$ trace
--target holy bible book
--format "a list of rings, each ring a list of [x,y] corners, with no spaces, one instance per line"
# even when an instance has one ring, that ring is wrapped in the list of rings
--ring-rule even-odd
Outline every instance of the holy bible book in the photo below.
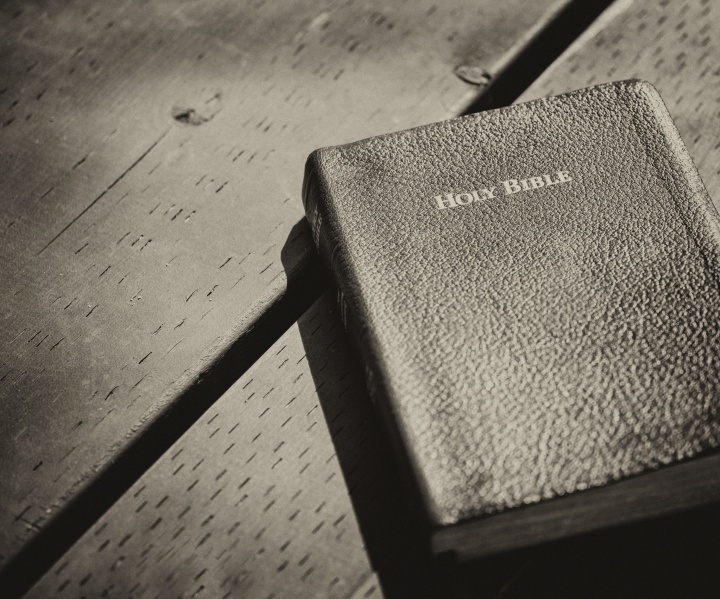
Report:
[[[307,159],[303,198],[314,241],[339,293],[341,316],[358,349],[370,395],[382,415],[436,553],[451,551],[463,559],[676,511],[720,499],[720,401],[720,220],[661,98],[648,82],[622,81],[316,151]]]

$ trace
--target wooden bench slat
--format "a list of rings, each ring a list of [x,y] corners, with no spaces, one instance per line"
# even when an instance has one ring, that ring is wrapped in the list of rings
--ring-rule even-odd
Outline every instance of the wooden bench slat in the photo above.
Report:
[[[0,188],[3,200],[0,228],[2,339],[0,346],[0,454],[0,562],[7,562],[74,497],[196,382],[203,370],[243,337],[286,292],[288,278],[306,263],[311,244],[304,232],[292,229],[302,215],[299,196],[305,156],[316,147],[437,120],[456,113],[483,89],[461,80],[453,71],[462,64],[495,74],[521,49],[524,33],[552,18],[568,0],[481,2],[470,0],[408,2],[390,6],[378,0],[349,3],[331,1],[178,3],[168,1],[100,3],[89,0],[5,3],[0,9]]]
[[[279,597],[320,596],[349,597],[360,587],[372,598],[382,595],[355,518],[355,510],[363,516],[369,537],[393,533],[389,512],[394,496],[384,441],[346,349],[347,344],[331,296],[318,302],[186,433],[31,591],[27,597],[97,597],[110,588],[114,596],[152,597],[173,595]],[[360,489],[383,479],[386,492],[356,494],[354,507],[345,487]]]

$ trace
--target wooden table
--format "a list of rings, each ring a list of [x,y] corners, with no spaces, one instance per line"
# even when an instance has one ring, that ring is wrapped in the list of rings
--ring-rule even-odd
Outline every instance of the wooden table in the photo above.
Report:
[[[462,566],[430,569],[404,509],[396,474],[312,248],[299,197],[304,160],[312,149],[629,76],[647,79],[660,89],[713,198],[720,198],[720,9],[708,0],[618,0],[590,5],[579,0],[334,1],[248,2],[17,1],[0,6],[0,153],[2,301],[0,355],[0,596],[56,597],[423,597],[443,589],[464,597],[653,595],[718,592],[717,506]]]

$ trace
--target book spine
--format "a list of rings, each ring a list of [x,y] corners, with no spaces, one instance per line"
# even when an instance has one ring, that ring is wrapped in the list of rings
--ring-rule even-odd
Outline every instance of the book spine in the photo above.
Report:
[[[373,353],[371,334],[367,321],[363,317],[362,300],[352,293],[358,286],[353,284],[349,256],[345,255],[341,246],[342,230],[331,202],[331,192],[322,174],[321,166],[323,149],[312,152],[306,164],[302,196],[307,219],[311,227],[312,237],[325,270],[330,274],[332,284],[337,294],[340,317],[344,328],[360,361],[365,385],[376,412],[388,433],[392,448],[402,464],[400,471],[406,491],[407,507],[421,527],[427,526],[422,503],[427,494],[419,487],[418,480],[409,474],[415,469],[414,462],[406,450],[402,438],[401,428],[394,412],[392,402],[385,392],[381,360],[377,352]]]
[[[378,405],[378,389],[375,383],[376,377],[367,359],[359,320],[354,313],[348,310],[348,302],[344,291],[347,283],[340,255],[339,240],[339,233],[328,205],[329,191],[320,173],[320,157],[323,150],[318,150],[310,155],[306,164],[302,195],[306,216],[311,228],[312,238],[326,272],[330,274],[332,283],[336,293],[340,319],[346,332],[351,338],[361,358],[365,380],[372,402]]]

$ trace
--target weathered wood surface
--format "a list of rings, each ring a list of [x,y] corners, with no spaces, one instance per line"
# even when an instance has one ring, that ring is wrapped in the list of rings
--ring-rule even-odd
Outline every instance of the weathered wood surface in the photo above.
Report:
[[[654,83],[665,99],[716,203],[720,197],[720,143],[720,96],[720,70],[712,57],[717,57],[720,34],[720,9],[703,0],[682,3],[624,2],[612,8],[530,88],[522,100],[612,79],[640,76]],[[580,575],[568,570],[576,567],[618,596],[649,596],[663,586],[648,582],[640,583],[645,571],[664,575],[657,579],[673,588],[686,583],[696,589],[698,573],[720,553],[718,545],[692,549],[690,560],[685,557],[695,538],[711,538],[703,531],[720,529],[707,527],[707,512],[700,518],[666,519],[645,528],[635,528],[636,536],[598,541],[596,536],[566,551],[513,558],[496,572],[497,561],[490,561],[470,596],[495,596],[481,587],[493,575],[497,596],[526,596],[561,589],[560,596],[577,596],[587,590]],[[123,551],[117,545],[124,536],[142,528],[133,525],[139,498],[133,496],[142,486],[158,495],[182,496],[186,488],[173,477],[173,451],[169,451],[103,519],[94,530],[85,535],[34,590],[31,596],[52,596],[62,584],[66,590],[76,588],[86,575],[88,559],[98,566],[90,579],[98,590],[110,584],[126,589],[136,577],[145,585],[152,585],[152,569],[141,570],[135,547],[126,551],[136,560],[132,569],[111,568]],[[271,389],[264,407],[285,406],[296,395],[294,377],[323,371],[305,402],[320,405],[352,396],[356,402],[364,397],[359,376],[327,309],[313,320],[320,326],[312,335],[313,343],[330,347],[334,360],[331,370],[320,361],[286,362],[282,369],[277,368],[272,350],[252,368],[255,377],[262,375],[264,393]],[[350,474],[350,493],[355,501],[392,501],[383,485],[383,474],[354,486]],[[213,554],[199,554],[189,543],[166,558],[179,572],[190,559],[198,572],[204,567],[213,568],[217,560]],[[613,588],[604,570],[593,571],[593,560],[626,568],[624,584],[632,580],[631,586]],[[311,314],[282,339],[287,348],[299,348],[311,332],[303,324],[315,317]],[[163,529],[159,527],[131,540],[146,546],[162,544]],[[203,521],[213,513],[200,505],[192,514],[193,539],[199,535]],[[285,431],[276,427],[263,432],[268,447],[288,441]],[[343,442],[352,447],[362,439],[362,417],[357,417],[355,433],[347,428]],[[207,429],[205,417],[177,445],[184,446],[191,437],[199,440]],[[238,501],[245,492],[229,486],[220,495],[225,502]],[[106,557],[98,549],[105,541],[104,533],[94,534],[104,526],[113,552]],[[205,495],[217,487],[210,472],[200,484]],[[360,528],[373,518],[358,508]],[[224,447],[202,449],[220,459]],[[211,414],[230,404],[225,396]],[[341,378],[348,377],[348,387],[337,387]],[[371,553],[378,543],[370,537],[368,544]],[[334,427],[332,412],[326,412],[327,422]],[[298,409],[292,418],[303,418],[306,413]],[[642,534],[652,541],[643,546]],[[256,515],[261,518],[262,509],[258,503]],[[256,568],[269,567],[256,560]],[[561,583],[567,575],[574,583]],[[288,492],[295,486],[286,480]],[[181,574],[189,581],[191,572]],[[694,578],[683,581],[689,572]],[[226,426],[235,425],[231,417]],[[346,492],[341,486],[335,492]]]
[[[0,191],[3,201],[0,228],[2,331],[0,347],[0,456],[0,562],[12,556],[117,457],[121,451],[195,384],[202,372],[232,345],[240,343],[269,307],[280,300],[290,280],[307,261],[310,244],[302,229],[292,231],[301,214],[299,194],[305,156],[314,148],[444,118],[461,110],[482,88],[462,80],[455,71],[481,84],[506,66],[527,41],[568,0],[413,2],[281,2],[112,2],[6,1],[0,9]]]
[[[366,537],[383,539],[385,551],[378,559],[387,561],[398,544],[392,537],[399,529],[392,516],[397,512],[395,486],[386,467],[388,454],[360,380],[346,351],[346,341],[331,296],[319,301],[178,441],[31,591],[28,597],[136,597],[349,597],[362,586],[361,598],[382,596],[358,528],[355,511],[364,519]],[[347,489],[367,488],[369,480],[376,483],[372,494],[362,493],[353,507]]]

